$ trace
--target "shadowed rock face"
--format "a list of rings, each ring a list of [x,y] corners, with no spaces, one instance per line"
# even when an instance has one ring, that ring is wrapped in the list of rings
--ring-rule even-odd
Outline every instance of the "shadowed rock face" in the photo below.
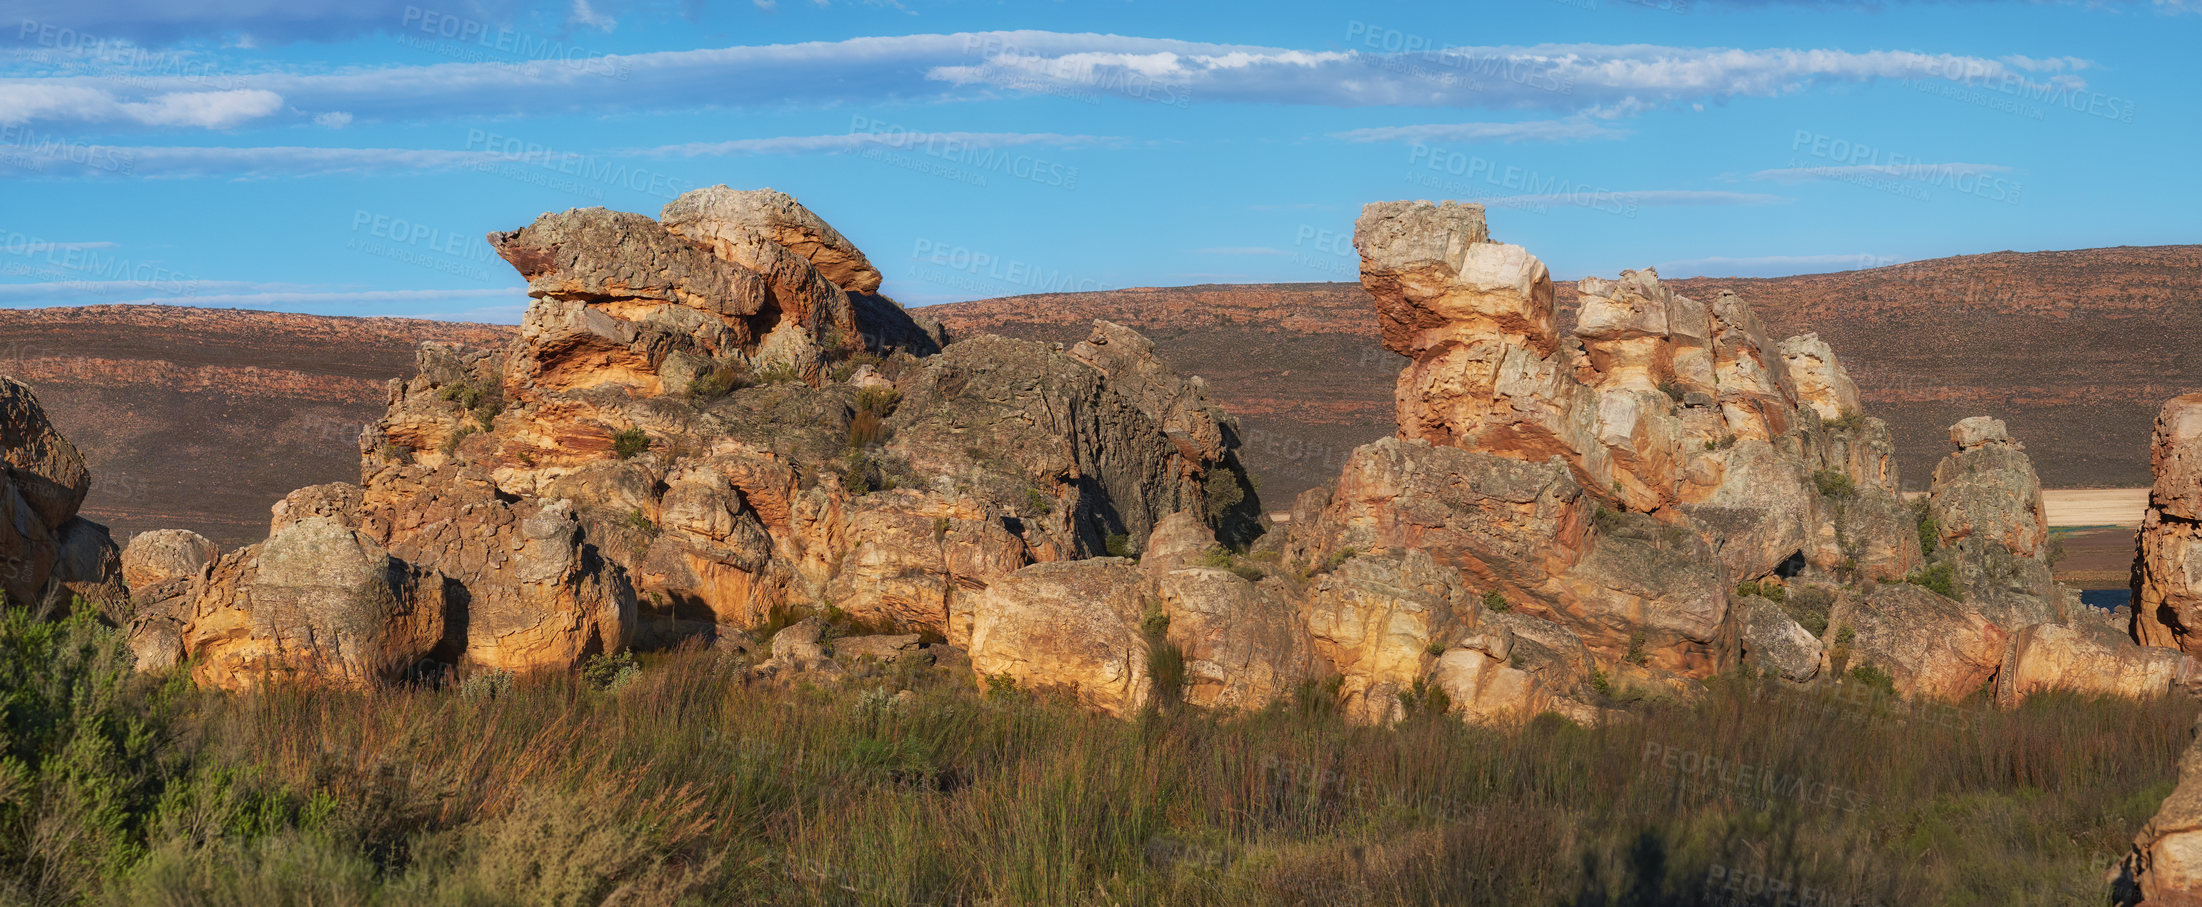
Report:
[[[77,597],[100,609],[113,622],[129,621],[129,600],[121,579],[120,552],[104,527],[76,515],[92,482],[79,451],[53,427],[29,386],[12,379],[0,379],[0,463],[6,466],[0,478],[0,588],[10,603],[50,613],[66,610]]]

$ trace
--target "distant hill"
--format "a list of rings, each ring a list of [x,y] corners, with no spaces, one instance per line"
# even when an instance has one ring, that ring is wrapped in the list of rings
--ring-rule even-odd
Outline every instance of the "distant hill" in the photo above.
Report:
[[[1963,256],[1862,271],[1768,279],[1699,278],[1671,281],[1684,293],[1704,300],[1726,287],[1744,295],[1778,334],[1816,331],[1833,343],[1875,413],[1894,425],[1906,487],[1920,489],[1947,446],[1944,428],[1966,414],[1997,414],[2026,444],[2047,484],[2060,487],[2140,486],[2150,482],[2147,446],[2155,410],[2167,398],[2202,385],[2202,245]],[[96,483],[84,513],[127,535],[152,528],[190,528],[231,546],[261,538],[271,503],[304,484],[357,480],[357,432],[384,410],[387,380],[412,374],[414,348],[424,339],[495,345],[512,336],[510,327],[380,318],[350,318],[156,306],[0,310],[0,371],[31,383],[54,420],[93,463]],[[1183,372],[1202,375],[1244,428],[1247,456],[1272,510],[1335,475],[1348,451],[1392,432],[1392,383],[1403,360],[1381,348],[1370,303],[1356,283],[1204,286],[1025,296],[923,308],[962,335],[984,331],[1067,342],[1082,339],[1097,316],[1136,326]],[[1572,313],[1573,288],[1561,285],[1562,312]]]
[[[80,448],[92,466],[95,483],[82,513],[113,528],[118,539],[153,528],[191,528],[229,547],[265,536],[269,506],[292,489],[314,483],[358,480],[358,433],[385,408],[388,379],[411,374],[417,343],[428,338],[471,343],[500,343],[512,328],[389,318],[347,318],[160,306],[98,306],[94,307],[0,310],[0,370],[31,385],[54,423]]]
[[[1778,278],[1691,278],[1668,281],[1685,295],[1708,300],[1725,288],[1744,296],[1778,336],[1815,331],[1831,342],[1875,414],[1891,422],[1906,487],[1921,490],[1948,446],[1945,428],[1964,415],[1995,414],[2026,444],[2046,484],[2059,487],[2140,486],[2150,482],[2147,446],[2155,411],[2166,398],[2202,386],[2202,245],[1964,255],[1867,270]],[[1268,507],[1283,508],[1296,493],[1333,477],[1347,450],[1392,432],[1391,387],[1402,360],[1381,348],[1370,302],[1356,283],[1197,286],[1021,296],[924,308],[957,332],[991,332],[1066,342],[1082,339],[1094,317],[1120,321],[1148,334],[1177,369],[1204,376],[1225,406],[1240,417]],[[1559,286],[1563,323],[1572,323],[1574,287]]]

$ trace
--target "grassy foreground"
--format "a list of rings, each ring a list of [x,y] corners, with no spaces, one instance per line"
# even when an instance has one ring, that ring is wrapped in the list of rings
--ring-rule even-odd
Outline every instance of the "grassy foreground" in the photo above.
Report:
[[[2010,714],[1967,706],[1921,713],[1876,697],[1793,693],[1739,678],[1718,680],[1703,704],[1649,708],[1641,721],[1586,730],[1551,718],[1506,732],[1425,716],[1388,729],[1346,727],[1316,697],[1256,714],[1220,715],[1170,709],[1129,723],[1083,714],[1043,695],[978,691],[957,671],[900,664],[833,690],[745,688],[740,661],[702,650],[653,657],[607,686],[568,676],[358,694],[285,689],[244,696],[197,691],[177,677],[133,678],[119,635],[84,616],[43,624],[15,611],[0,619],[0,902],[43,904],[573,904],[748,903],[913,904],[2101,904],[2101,875],[2168,791],[2197,707],[2183,700],[2137,703],[2042,696]]]

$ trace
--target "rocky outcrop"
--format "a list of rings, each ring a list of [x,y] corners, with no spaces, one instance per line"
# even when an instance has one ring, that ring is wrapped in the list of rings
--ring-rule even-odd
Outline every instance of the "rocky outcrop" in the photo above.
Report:
[[[362,687],[402,677],[435,648],[445,633],[444,584],[440,576],[391,557],[380,545],[334,518],[323,516],[297,521],[272,534],[266,542],[224,555],[194,581],[181,622],[180,656],[192,663],[192,677],[201,684],[238,690],[277,681]]]
[[[1994,622],[2010,630],[2066,618],[2059,606],[2061,602],[2047,559],[2047,526],[2039,481],[2021,445],[2009,437],[2002,421],[1983,416],[1965,419],[1951,427],[1950,437],[1957,449],[1936,466],[1928,511],[1938,530],[1935,564],[1948,565],[1966,601]]]
[[[2135,608],[2132,635],[2143,644],[2178,648],[2190,654],[2202,654],[2202,567],[2202,393],[2183,395],[2166,403],[2157,418],[2151,451],[2155,480],[2139,536],[2139,548],[2133,579]]]
[[[2007,632],[1972,609],[1920,586],[1898,583],[1850,593],[1840,599],[1829,614],[1830,645],[1828,658],[1837,674],[1870,668],[1887,675],[1899,695],[1946,701],[1958,701],[1984,688],[2003,662]]]
[[[1739,582],[1809,574],[1835,582],[1901,578],[1920,566],[1921,548],[1900,495],[1885,425],[1859,411],[1856,388],[1826,345],[1811,334],[1775,344],[1740,298],[1727,293],[1708,305],[1671,292],[1649,269],[1579,283],[1581,307],[1573,334],[1563,336],[1554,318],[1552,285],[1543,264],[1520,248],[1490,241],[1480,206],[1395,201],[1367,206],[1355,227],[1365,287],[1375,299],[1386,347],[1411,359],[1395,390],[1401,438],[1356,450],[1323,507],[1293,521],[1295,561],[1312,566],[1349,548],[1374,554],[1420,547],[1479,587],[1492,587],[1527,611],[1563,624],[1606,664],[1630,661],[1686,676],[1706,676],[1735,665],[1741,650],[1727,591]]]
[[[1259,503],[1236,457],[1236,427],[1203,390],[1161,364],[1143,337],[1105,321],[1073,349],[987,336],[945,346],[941,332],[878,294],[879,274],[844,236],[782,193],[711,188],[677,198],[658,218],[592,208],[545,215],[490,242],[526,279],[533,301],[514,342],[496,351],[423,344],[415,377],[391,384],[387,413],[361,435],[361,484],[301,489],[276,508],[275,525],[331,518],[446,583],[453,616],[428,659],[478,669],[569,667],[591,654],[761,623],[775,610],[837,610],[910,633],[969,639],[974,597],[1028,565],[1139,551],[1160,521],[1181,512],[1236,546],[1259,534]],[[1236,622],[1235,587],[1175,591],[1186,610],[1192,699],[1257,702],[1215,684],[1248,682],[1246,652],[1285,644],[1273,625]],[[1022,631],[996,623],[1002,639]]]
[[[2185,907],[2202,903],[2202,735],[2189,743],[2179,760],[2176,786],[2135,838],[2131,849],[2116,869],[2110,901],[2123,907],[2150,905]]]
[[[1779,605],[1760,596],[1744,596],[1737,603],[1744,665],[1760,672],[1768,672],[1792,682],[1802,683],[1813,678],[1820,670],[1825,649],[1822,642]]]
[[[2089,695],[2149,699],[2186,691],[2202,679],[2202,670],[2192,657],[2175,649],[2137,645],[2119,629],[2099,620],[2081,620],[2068,624],[2040,623],[2012,632],[1995,679],[1997,704],[2013,708],[2038,691],[2059,690]]]
[[[9,377],[0,381],[0,463],[6,466],[0,482],[0,590],[11,604],[50,613],[65,612],[78,598],[95,607],[110,621],[121,625],[130,621],[129,598],[120,576],[120,552],[104,527],[76,515],[93,480],[76,448],[53,427],[30,387]]]

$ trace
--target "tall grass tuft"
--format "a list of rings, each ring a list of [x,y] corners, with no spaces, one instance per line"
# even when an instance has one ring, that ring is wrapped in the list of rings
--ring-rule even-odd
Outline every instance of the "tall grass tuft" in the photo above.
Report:
[[[962,667],[787,689],[745,683],[741,662],[699,648],[647,657],[613,690],[565,673],[518,675],[490,696],[445,689],[195,691],[175,678],[134,678],[118,636],[88,616],[41,624],[15,611],[0,629],[0,902],[141,904],[816,903],[1074,904],[1713,903],[1729,874],[1757,873],[1845,901],[1992,905],[2099,901],[2102,873],[2169,789],[2198,707],[2184,699],[2132,702],[2043,693],[2012,712],[1966,705],[1922,712],[1861,685],[1836,697],[1742,676],[1715,678],[1701,703],[1645,705],[1638,719],[1587,728],[1550,716],[1513,728],[1467,727],[1421,690],[1409,720],[1385,729],[1347,725],[1338,716],[1335,683],[1313,682],[1269,708],[1237,712],[1160,708],[1129,722],[1090,714],[1043,690],[984,695]]]

